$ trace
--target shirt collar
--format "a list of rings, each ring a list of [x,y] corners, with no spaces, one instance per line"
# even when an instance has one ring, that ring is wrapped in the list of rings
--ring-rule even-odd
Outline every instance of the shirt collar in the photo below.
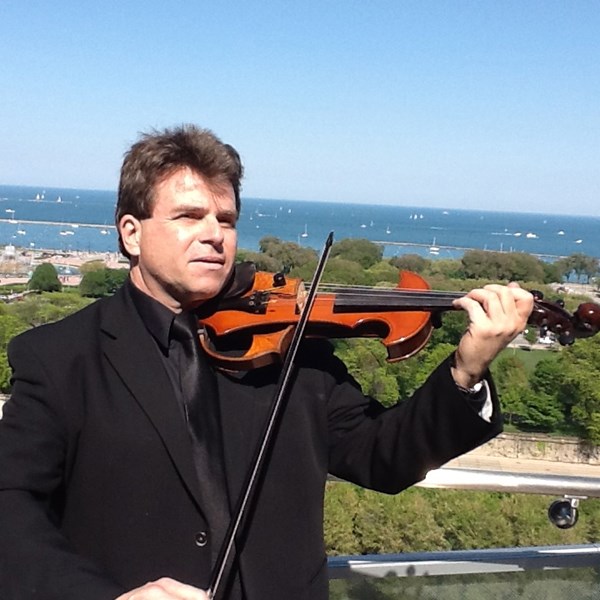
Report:
[[[170,333],[173,320],[176,314],[161,303],[145,293],[135,286],[129,277],[126,282],[126,286],[135,307],[145,326],[166,353],[169,347]]]

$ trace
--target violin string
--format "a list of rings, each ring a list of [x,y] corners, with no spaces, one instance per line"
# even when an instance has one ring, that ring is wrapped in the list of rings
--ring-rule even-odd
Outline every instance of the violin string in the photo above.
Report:
[[[321,291],[317,295],[317,302],[325,296],[333,296],[334,300],[347,301],[351,306],[353,299],[358,306],[362,302],[365,308],[379,304],[384,305],[390,308],[417,311],[422,310],[451,309],[453,300],[463,296],[463,293],[450,293],[422,290],[382,289],[366,288],[361,290],[350,286],[341,290],[336,286],[326,286],[325,290],[329,288],[330,292]],[[297,303],[297,296],[293,294],[274,294],[269,299],[269,304],[283,304],[287,302]]]
[[[425,289],[391,288],[379,287],[361,286],[338,284],[323,284],[319,289],[324,291],[331,290],[332,292],[357,294],[364,293],[370,295],[387,295],[394,296],[399,294],[414,295],[424,295],[430,297],[439,297],[458,298],[464,296],[467,292],[442,291]]]
[[[373,301],[379,299],[383,301],[398,301],[425,302],[430,301],[438,303],[441,302],[450,302],[465,295],[467,292],[446,292],[430,290],[409,290],[398,288],[372,288],[357,286],[336,286],[326,285],[322,288],[324,293],[330,292],[341,298],[346,297],[359,297],[367,298]]]

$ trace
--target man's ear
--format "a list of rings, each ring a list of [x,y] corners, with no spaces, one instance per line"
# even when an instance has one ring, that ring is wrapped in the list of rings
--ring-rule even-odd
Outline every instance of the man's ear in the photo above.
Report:
[[[119,221],[119,230],[122,242],[125,249],[131,257],[135,256],[139,256],[142,232],[141,229],[141,221],[130,214],[124,214]]]

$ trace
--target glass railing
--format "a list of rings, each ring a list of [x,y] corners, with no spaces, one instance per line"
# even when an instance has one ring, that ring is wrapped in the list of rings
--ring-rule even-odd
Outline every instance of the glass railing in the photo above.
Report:
[[[330,600],[517,600],[563,600],[573,598],[579,600],[600,600],[600,544],[571,545],[492,549],[329,557]],[[559,509],[554,520],[556,526],[571,527],[564,523],[577,512],[580,499],[600,497],[600,477],[583,477],[537,473],[510,473],[487,470],[442,468],[431,472],[419,486],[431,488],[473,490],[552,495],[560,500],[556,503]]]
[[[330,600],[390,600],[395,599],[435,600],[526,599],[533,600],[600,599],[600,545],[555,546],[439,552],[408,553],[397,555],[350,556],[329,558]]]

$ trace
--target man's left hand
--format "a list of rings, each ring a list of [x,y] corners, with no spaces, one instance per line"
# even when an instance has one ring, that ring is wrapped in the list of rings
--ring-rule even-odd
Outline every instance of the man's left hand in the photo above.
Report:
[[[469,292],[466,296],[454,301],[454,306],[468,312],[469,325],[458,346],[455,356],[455,364],[451,372],[457,384],[469,388],[481,380],[494,358],[526,327],[528,318],[533,308],[533,296],[513,281],[506,286],[493,284]]]

